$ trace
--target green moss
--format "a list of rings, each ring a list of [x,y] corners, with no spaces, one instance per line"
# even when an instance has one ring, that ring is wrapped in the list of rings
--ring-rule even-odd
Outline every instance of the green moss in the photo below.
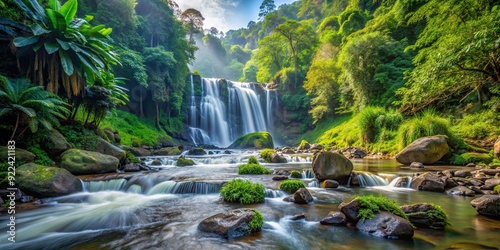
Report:
[[[358,213],[358,218],[364,220],[369,219],[373,219],[376,213],[382,210],[392,213],[408,220],[409,220],[408,216],[404,213],[394,200],[390,200],[385,197],[381,196],[376,196],[369,195],[365,196],[358,196],[354,198],[360,202],[360,209]]]
[[[126,154],[126,161],[130,163],[140,163],[141,161],[134,155],[129,151],[131,150],[125,150]]]
[[[494,188],[494,192],[497,194],[500,194],[500,183],[498,186],[497,184]]]
[[[248,164],[259,164],[259,163],[256,157],[254,156],[250,156],[248,160]]]
[[[295,178],[302,178],[302,174],[299,172],[294,170],[294,172],[293,170],[290,174],[290,177]]]
[[[306,145],[310,143],[309,142],[305,140],[301,140],[300,144],[299,145],[299,149],[305,149]]]
[[[253,132],[255,133],[250,133],[238,138],[234,143],[229,146],[229,148],[235,148],[239,149],[250,148],[255,148],[259,149],[266,148],[274,148],[274,145],[272,137],[268,132]]]
[[[266,162],[270,163],[271,161],[271,155],[277,152],[273,149],[269,148],[267,148],[263,149],[260,153],[260,157],[266,161],[264,162]]]
[[[88,129],[81,125],[68,125],[60,127],[60,131],[70,145],[74,148],[82,149],[91,151],[95,149],[97,145],[99,138],[93,131]]]
[[[428,204],[435,208],[424,212],[421,212],[411,213],[405,214],[410,218],[410,222],[412,217],[421,218],[428,218],[431,222],[432,220],[432,224],[431,228],[437,227],[438,228],[443,228],[451,224],[448,221],[448,217],[444,210],[438,205],[432,203]],[[426,204],[428,203],[423,203]],[[431,225],[426,225],[429,226]]]
[[[264,219],[262,214],[257,210],[255,210],[253,217],[249,224],[251,232],[256,232],[260,231],[264,223]]]
[[[235,179],[224,184],[220,191],[220,194],[224,201],[233,202],[239,202],[243,204],[259,203],[264,202],[265,198],[265,189],[263,185],[254,183],[248,180]]]
[[[493,161],[493,157],[491,155],[479,153],[464,153],[460,155],[456,154],[451,157],[450,162],[451,164],[458,165],[465,165],[469,163],[483,164],[487,165],[491,163]]]
[[[176,165],[181,167],[184,166],[190,166],[195,165],[194,161],[193,160],[188,158],[180,157],[177,161]]]
[[[297,180],[285,180],[281,182],[279,186],[279,189],[291,194],[296,192],[297,190],[301,188],[305,188],[305,184],[301,181]]]
[[[249,163],[238,166],[238,174],[270,174],[273,172],[259,164],[257,159],[255,156],[251,156],[248,160],[248,162]]]
[[[33,144],[26,149],[37,156],[36,157],[34,161],[34,163],[45,166],[51,166],[55,165],[55,163],[43,149],[41,149],[39,144]]]

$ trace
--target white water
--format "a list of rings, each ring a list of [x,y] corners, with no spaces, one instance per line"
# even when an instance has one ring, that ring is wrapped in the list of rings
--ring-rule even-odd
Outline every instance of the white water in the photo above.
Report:
[[[195,95],[193,78],[191,76],[191,101],[189,113],[189,128],[188,133],[195,145],[207,144],[222,147],[226,147],[239,137],[248,133],[260,131],[268,131],[272,122],[271,110],[274,102],[277,102],[277,95],[274,99],[266,92],[266,113],[262,107],[260,97],[256,88],[261,87],[254,83],[248,83],[227,81],[227,87],[223,88],[222,79],[202,78],[201,86],[202,90],[201,99],[197,100]]]

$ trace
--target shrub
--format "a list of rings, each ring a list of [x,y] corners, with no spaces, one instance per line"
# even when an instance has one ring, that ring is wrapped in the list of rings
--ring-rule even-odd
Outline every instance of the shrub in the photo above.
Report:
[[[264,149],[260,152],[260,157],[266,161],[264,162],[266,162],[270,163],[271,161],[271,155],[277,152],[274,149],[266,148]]]
[[[305,184],[302,181],[298,180],[285,180],[280,183],[279,188],[280,189],[286,192],[291,194],[296,192],[297,190],[301,188],[305,188]]]
[[[248,160],[248,164],[259,164],[259,163],[256,157],[254,156],[250,156]]]
[[[255,210],[253,217],[249,224],[251,233],[252,232],[256,232],[260,231],[264,223],[264,219],[262,214],[257,210]]]
[[[45,166],[53,166],[56,164],[55,163],[43,149],[41,149],[39,144],[33,144],[33,145],[28,147],[27,150],[36,155],[36,157],[34,161],[34,163]]]
[[[369,219],[373,219],[376,213],[382,210],[386,211],[399,216],[408,220],[410,220],[405,213],[401,209],[394,200],[389,200],[388,198],[381,196],[376,196],[369,195],[365,196],[358,196],[354,198],[359,201],[361,205],[358,214],[358,218],[364,220]]]
[[[263,185],[254,183],[248,180],[236,179],[228,182],[223,185],[220,191],[221,196],[224,201],[233,202],[239,202],[243,204],[259,203],[264,202],[265,196],[265,189]]]
[[[378,118],[386,113],[385,109],[380,107],[365,107],[358,115],[358,125],[361,130],[362,142],[365,143],[370,143],[374,141],[378,132],[376,124],[377,117]]]
[[[239,166],[238,169],[238,174],[271,174],[272,172],[272,171],[266,168],[261,165],[257,164],[253,164],[247,163],[249,164],[244,164]]]
[[[293,170],[290,174],[290,177],[295,178],[302,178],[302,174],[299,172],[294,170],[294,172]]]

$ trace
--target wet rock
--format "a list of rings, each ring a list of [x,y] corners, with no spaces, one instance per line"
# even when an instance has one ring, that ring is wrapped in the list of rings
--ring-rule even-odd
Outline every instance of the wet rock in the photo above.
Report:
[[[284,175],[276,175],[272,177],[272,180],[276,181],[280,181],[284,180],[289,179],[288,176]]]
[[[342,226],[346,225],[346,221],[347,221],[346,215],[341,212],[334,212],[321,220],[319,224],[326,225]]]
[[[252,232],[250,227],[250,223],[255,216],[256,210],[252,209],[236,209],[214,215],[204,220],[198,225],[198,229],[204,232],[213,233],[220,235],[226,238],[233,238],[243,236]]]
[[[491,186],[496,187],[494,186],[500,185],[500,178],[492,178],[485,181],[485,183],[486,186]]]
[[[195,148],[190,150],[189,149],[188,155],[206,155],[207,153],[204,149],[200,148]]]
[[[47,197],[60,196],[82,191],[82,186],[81,181],[67,170],[63,168],[42,166],[34,163],[29,163],[21,166],[16,169],[16,183],[18,187],[26,192],[35,196]]]
[[[54,129],[48,131],[44,138],[44,143],[39,144],[46,153],[50,156],[55,158],[60,156],[63,152],[71,148],[71,146],[64,137],[61,133]]]
[[[409,186],[410,182],[410,178],[408,177],[399,177],[399,179],[395,182],[394,187],[407,188]]]
[[[340,154],[327,151],[328,152],[321,152],[315,155],[313,160],[312,167],[317,179],[321,181],[328,179],[335,180],[341,182],[347,180],[351,173],[353,169],[353,165],[351,161],[344,156]]]
[[[346,217],[347,218],[347,222],[351,222],[356,223],[359,221],[358,214],[361,205],[360,202],[357,200],[353,200],[349,201],[346,201],[341,203],[338,208]]]
[[[478,195],[485,194],[485,193],[484,191],[479,188],[481,187],[473,186],[469,188],[475,192],[475,194],[480,194]]]
[[[355,186],[359,186],[359,178],[357,173],[353,172],[351,174],[351,180],[350,185]]]
[[[480,186],[484,185],[484,182],[478,179],[474,179],[476,178],[469,180],[470,185],[476,186]]]
[[[313,150],[322,150],[323,148],[323,146],[319,144],[312,144],[310,148],[311,152]]]
[[[427,172],[414,178],[413,179],[411,184],[411,188],[414,189],[423,191],[444,192],[446,181],[448,178],[441,173],[439,172]]]
[[[141,165],[137,163],[129,163],[123,166],[123,171],[128,172],[136,172],[141,171]]]
[[[453,188],[446,191],[447,194],[450,195],[467,196],[471,197],[475,196],[475,192],[472,190],[464,186],[457,186]]]
[[[297,150],[307,150],[311,148],[311,146],[308,142],[302,143],[301,141],[301,146],[300,144],[297,148]]]
[[[180,167],[186,166],[190,166],[195,165],[195,163],[192,159],[186,158],[181,156],[178,160],[177,159],[176,165]]]
[[[105,155],[108,155],[116,157],[120,162],[125,159],[126,153],[125,151],[101,138],[98,138],[96,146],[94,150],[91,150]]]
[[[155,160],[150,164],[153,166],[161,166],[162,164],[161,160],[155,159],[157,160]]]
[[[500,174],[500,169],[481,169],[480,172],[481,172],[488,175],[493,175],[493,176],[497,174]]]
[[[452,170],[443,170],[442,173],[449,178],[455,177],[454,176],[454,172],[456,171]]]
[[[454,176],[457,177],[467,178],[468,177],[472,177],[472,175],[470,171],[464,170],[458,170],[460,171],[455,171]]]
[[[288,202],[295,202],[295,200],[294,195],[290,195],[288,196],[284,198],[283,197],[283,201]]]
[[[303,212],[302,214],[298,214],[294,215],[289,219],[294,221],[298,220],[305,219],[306,217],[306,216]]]
[[[344,148],[339,151],[346,157],[350,159],[361,159],[367,156],[367,155],[366,151],[363,150],[356,147],[351,147]]]
[[[470,202],[472,206],[479,214],[487,216],[496,218],[500,218],[500,195],[483,195],[483,196],[475,199]]]
[[[150,156],[152,155],[151,151],[143,148],[135,147],[129,147],[128,149],[133,155],[137,157]]]
[[[422,203],[417,204],[401,206],[401,208],[408,217],[411,223],[417,227],[422,228],[429,228],[434,229],[443,230],[447,224],[445,215],[439,216],[439,212],[434,205],[430,204]]]
[[[451,178],[449,178],[447,179],[446,180],[445,190],[453,188],[459,185]]]
[[[413,162],[410,164],[410,168],[414,168],[423,169],[425,167],[424,164],[423,164],[419,162]]]
[[[88,151],[77,149],[69,149],[63,153],[61,157],[62,159],[60,166],[73,174],[95,174],[111,172],[115,172],[119,164],[119,161],[116,157],[95,152]]]
[[[436,162],[444,156],[449,151],[449,147],[447,143],[447,136],[441,135],[433,136],[423,137],[416,140],[406,147],[400,152],[396,156],[396,160],[400,163],[407,165],[413,162],[420,162],[424,164],[432,164]]]
[[[296,152],[294,150],[290,149],[284,149],[283,152],[285,154],[295,154]]]
[[[340,185],[339,184],[337,181],[333,180],[326,180],[322,182],[321,185],[322,188],[336,188]]]
[[[152,152],[153,155],[179,155],[181,154],[181,150],[177,147],[166,147],[158,149],[157,149]],[[199,149],[191,149],[194,150],[193,152],[197,152],[195,153],[191,153],[191,150],[190,150],[188,154],[192,155],[196,155],[197,154]],[[206,153],[203,149],[202,148],[199,155],[202,155],[206,154]],[[205,152],[205,153],[204,154],[202,153],[201,152]]]
[[[35,154],[32,153],[26,150],[16,147],[15,150],[15,158],[16,162],[25,162],[29,163],[34,161],[36,157]],[[0,146],[0,162],[8,162],[8,147],[6,146]]]
[[[272,153],[270,157],[271,163],[287,163],[287,159],[282,155],[276,153]]]
[[[403,218],[386,211],[383,211],[376,213],[374,219],[364,220],[360,220],[356,225],[357,229],[362,232],[368,233],[375,236],[393,239],[408,239],[412,238],[414,234],[414,230],[411,224],[407,220]]]
[[[293,198],[294,196],[294,203],[301,204],[307,204],[313,202],[314,199],[313,198],[309,191],[305,188],[301,188],[295,192]]]
[[[476,164],[474,163],[469,163],[465,166],[469,168],[475,168],[476,166]]]

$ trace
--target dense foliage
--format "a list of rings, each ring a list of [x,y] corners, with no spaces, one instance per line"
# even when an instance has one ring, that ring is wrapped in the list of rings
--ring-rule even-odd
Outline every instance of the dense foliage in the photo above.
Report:
[[[233,202],[239,202],[243,204],[259,203],[264,202],[265,196],[265,187],[261,184],[253,183],[248,180],[237,179],[228,182],[224,184],[220,191],[221,196],[224,201]]]
[[[302,181],[298,180],[285,180],[281,182],[279,186],[279,189],[291,194],[295,193],[298,189],[303,188],[305,188],[305,184]]]

